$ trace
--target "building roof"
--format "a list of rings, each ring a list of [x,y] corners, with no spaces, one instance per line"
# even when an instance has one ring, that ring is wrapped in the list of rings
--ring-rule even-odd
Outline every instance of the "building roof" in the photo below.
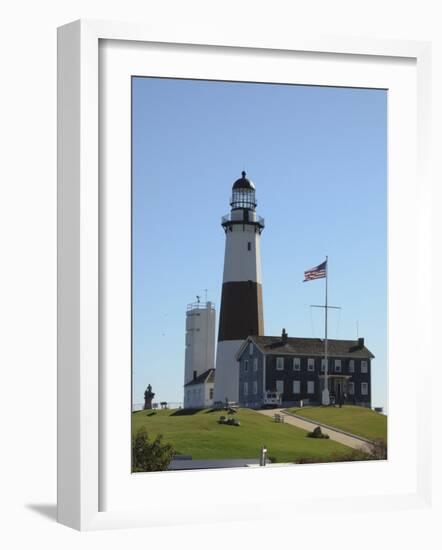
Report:
[[[324,340],[317,338],[310,338],[271,336],[250,336],[237,353],[238,359],[243,352],[247,341],[253,341],[264,354],[283,355],[309,355],[316,356],[324,354]],[[328,339],[328,356],[333,357],[362,358],[374,358],[374,355],[366,348],[363,337],[356,340],[340,340]]]
[[[185,384],[185,387],[193,385],[196,385],[210,383],[214,383],[215,377],[215,370],[216,369],[212,368],[205,371],[195,378],[193,379],[189,382]]]
[[[252,181],[247,178],[246,177],[246,173],[244,170],[242,173],[242,177],[235,181],[233,185],[233,189],[235,190],[240,189],[248,189],[255,190],[255,187]]]

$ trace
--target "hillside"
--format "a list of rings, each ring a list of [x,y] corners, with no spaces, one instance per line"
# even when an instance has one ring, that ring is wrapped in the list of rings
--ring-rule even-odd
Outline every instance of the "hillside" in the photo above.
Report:
[[[371,440],[378,438],[387,439],[387,416],[367,408],[349,405],[345,405],[341,408],[337,407],[314,407],[292,408],[286,410],[310,420],[316,421],[325,424],[329,426],[338,428],[350,433],[364,437]]]
[[[149,436],[153,437],[159,434],[163,434],[165,442],[172,444],[179,454],[191,455],[193,459],[214,459],[259,457],[261,446],[266,445],[269,457],[273,457],[278,462],[293,462],[302,457],[310,457],[320,459],[334,452],[341,453],[347,452],[348,448],[338,443],[328,440],[317,440],[306,437],[307,432],[290,425],[275,423],[272,419],[249,409],[240,409],[235,416],[241,423],[240,427],[230,426],[218,424],[217,420],[223,412],[207,410],[194,411],[180,410],[140,411],[132,414],[132,429],[134,434],[141,426],[146,426]]]

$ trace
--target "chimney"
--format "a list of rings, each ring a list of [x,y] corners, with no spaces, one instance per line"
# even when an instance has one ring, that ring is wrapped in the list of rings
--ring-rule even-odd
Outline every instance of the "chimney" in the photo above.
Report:
[[[281,338],[283,343],[286,343],[287,341],[288,335],[284,327],[282,330],[282,334]]]
[[[363,348],[365,344],[364,343],[364,338],[362,337],[363,338],[358,338],[358,348],[361,349]]]
[[[194,381],[197,377],[197,372],[195,369],[193,372],[193,379]]]

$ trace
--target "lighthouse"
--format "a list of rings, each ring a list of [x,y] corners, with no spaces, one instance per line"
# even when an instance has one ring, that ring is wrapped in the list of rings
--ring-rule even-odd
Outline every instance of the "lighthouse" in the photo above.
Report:
[[[223,217],[221,224],[225,232],[225,253],[216,360],[214,401],[238,401],[239,374],[236,355],[243,341],[250,335],[264,335],[260,242],[261,234],[264,228],[264,220],[256,214],[257,203],[254,185],[243,170],[241,177],[233,185],[230,203],[231,209],[230,213]]]

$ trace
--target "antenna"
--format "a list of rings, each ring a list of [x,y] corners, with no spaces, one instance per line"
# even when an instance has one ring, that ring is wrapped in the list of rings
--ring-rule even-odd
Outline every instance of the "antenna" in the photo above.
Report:
[[[200,301],[200,296],[198,295],[196,295],[197,302],[199,305]]]

